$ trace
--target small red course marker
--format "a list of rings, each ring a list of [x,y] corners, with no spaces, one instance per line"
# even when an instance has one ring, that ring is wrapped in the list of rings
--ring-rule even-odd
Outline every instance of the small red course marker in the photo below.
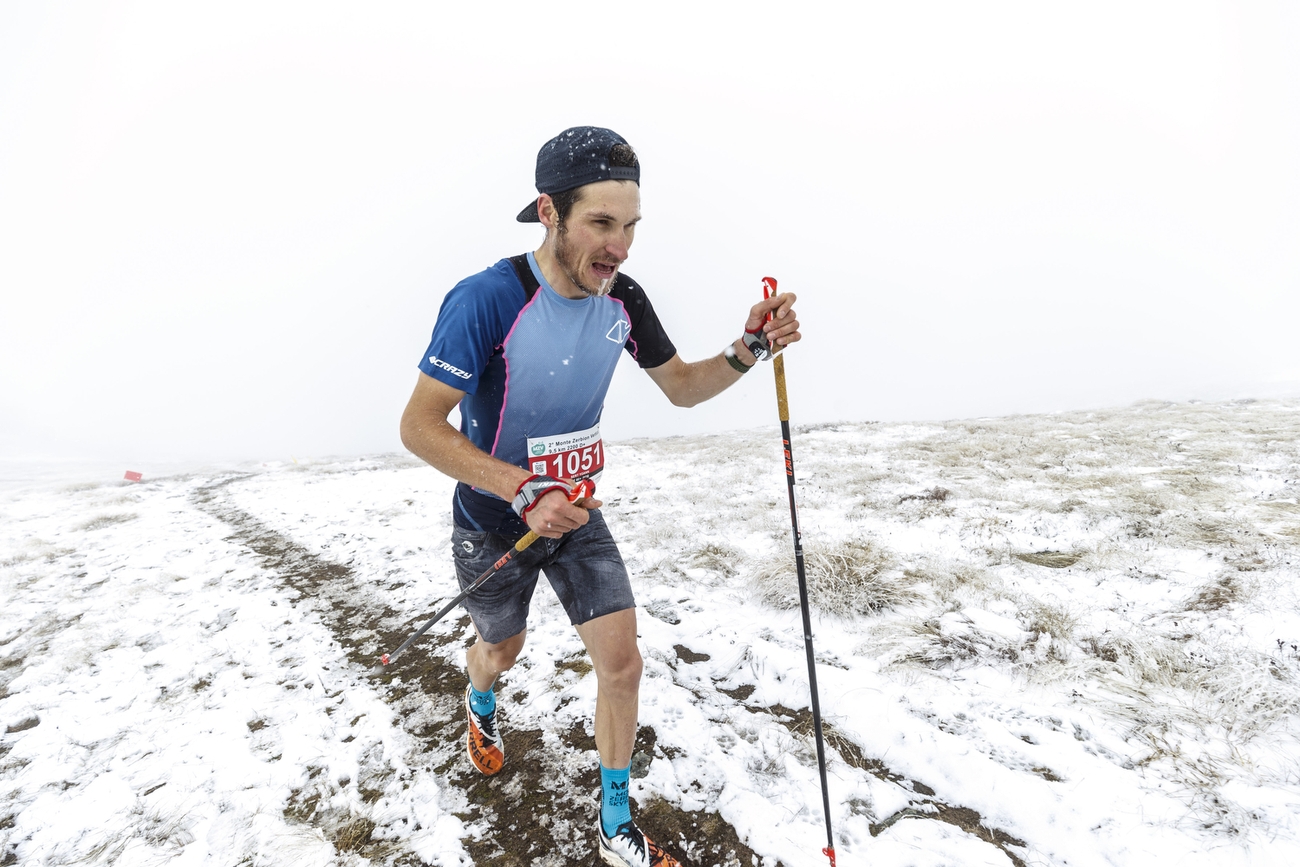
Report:
[[[127,470],[124,475],[124,479],[133,482],[141,482],[143,477],[141,472]]]

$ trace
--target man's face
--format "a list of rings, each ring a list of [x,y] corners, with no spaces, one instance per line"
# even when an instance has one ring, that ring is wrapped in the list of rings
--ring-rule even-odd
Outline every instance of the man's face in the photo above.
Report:
[[[626,259],[633,240],[636,223],[640,220],[639,187],[635,182],[607,180],[585,186],[567,218],[552,235],[554,258],[572,287],[554,287],[562,293],[572,297],[606,295],[611,288],[619,267]]]

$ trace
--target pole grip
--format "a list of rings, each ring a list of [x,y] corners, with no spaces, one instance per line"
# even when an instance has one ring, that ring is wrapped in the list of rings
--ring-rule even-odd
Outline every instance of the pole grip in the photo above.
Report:
[[[775,377],[779,420],[783,422],[789,422],[789,414],[784,365],[784,355],[778,355],[773,360],[773,366]]]
[[[789,422],[788,402],[784,367],[784,357],[782,352],[777,352],[772,358],[776,384],[777,399],[780,422]],[[773,297],[777,294],[777,279],[770,277],[764,277],[762,281],[764,297],[766,299]],[[771,321],[772,315],[768,312],[766,321]]]

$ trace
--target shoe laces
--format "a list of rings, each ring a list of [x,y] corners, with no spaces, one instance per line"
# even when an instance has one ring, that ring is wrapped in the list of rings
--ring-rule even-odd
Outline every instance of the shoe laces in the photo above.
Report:
[[[622,824],[618,827],[615,834],[615,838],[626,838],[632,847],[634,847],[642,858],[646,858],[646,852],[645,839],[643,834],[634,822],[629,821]]]
[[[471,712],[474,716],[481,732],[485,737],[492,740],[496,740],[495,719],[495,710],[486,714],[481,714],[471,708]]]
[[[466,706],[469,712],[476,721],[480,731],[487,739],[496,740],[497,735],[495,724],[496,706],[486,713],[481,713],[475,709],[467,688],[466,697]]]

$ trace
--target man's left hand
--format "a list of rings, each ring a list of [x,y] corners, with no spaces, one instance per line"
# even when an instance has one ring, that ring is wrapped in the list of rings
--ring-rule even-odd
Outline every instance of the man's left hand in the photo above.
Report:
[[[797,296],[793,293],[782,293],[772,297],[764,299],[752,307],[745,325],[746,333],[753,335],[761,334],[774,353],[801,339],[798,322],[793,307]],[[767,319],[771,313],[771,321]]]

